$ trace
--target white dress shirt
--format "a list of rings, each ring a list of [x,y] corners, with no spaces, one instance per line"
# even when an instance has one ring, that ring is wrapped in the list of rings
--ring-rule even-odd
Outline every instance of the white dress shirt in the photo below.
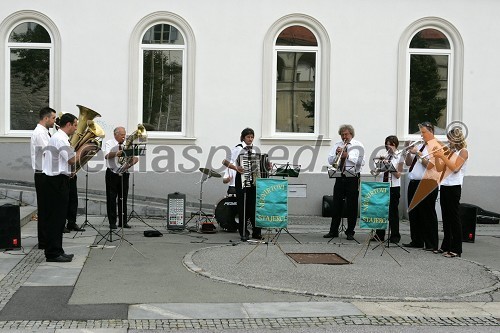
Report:
[[[31,141],[31,157],[32,167],[34,171],[38,170],[42,170],[43,166],[44,150],[47,145],[48,145],[50,137],[48,129],[44,126],[38,123],[32,134]]]
[[[118,152],[119,150],[119,144],[117,140],[113,138],[107,141],[106,140],[105,149],[104,151],[106,156],[108,154],[111,152]],[[107,166],[112,172],[117,173],[121,166],[119,162],[119,158],[116,154],[114,158],[107,158],[106,161]],[[123,149],[123,145],[122,143],[122,147]]]
[[[49,140],[43,161],[43,168],[42,166],[43,173],[49,176],[65,175],[70,176],[72,171],[71,165],[69,165],[68,161],[75,156],[74,149],[70,145],[68,136],[63,130],[58,130]]]
[[[351,139],[350,143],[347,144],[347,151],[348,155],[345,161],[345,165],[346,169],[349,173],[360,173],[361,168],[364,164],[364,147],[362,143],[354,139]],[[339,141],[334,144],[331,150],[328,157],[328,164],[331,165],[334,163],[337,155],[337,148],[344,145],[344,141]]]
[[[458,185],[462,186],[463,185],[463,181],[467,166],[467,164],[468,158],[463,164],[459,171],[449,173],[448,175],[441,183],[442,186],[453,186]],[[450,156],[450,160],[454,165],[456,162],[457,158],[459,158],[460,151],[456,152],[455,151],[451,157]]]

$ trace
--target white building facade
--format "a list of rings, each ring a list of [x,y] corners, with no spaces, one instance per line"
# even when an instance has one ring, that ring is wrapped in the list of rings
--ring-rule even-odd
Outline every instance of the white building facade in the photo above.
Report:
[[[499,156],[493,149],[500,108],[500,69],[496,56],[500,46],[493,41],[500,31],[500,2],[493,0],[466,1],[422,0],[355,0],[275,1],[193,0],[104,1],[20,0],[1,2],[0,7],[0,125],[0,180],[33,182],[28,143],[40,108],[48,105],[60,112],[78,113],[77,103],[90,108],[101,114],[93,120],[106,132],[105,140],[111,139],[115,126],[124,126],[130,134],[142,123],[148,131],[147,151],[135,170],[135,194],[145,197],[162,198],[173,192],[185,193],[189,201],[196,202],[200,195],[200,167],[223,173],[221,162],[239,141],[240,132],[248,126],[255,130],[255,144],[276,164],[287,163],[302,166],[299,178],[289,178],[291,188],[289,210],[291,214],[317,215],[321,213],[323,195],[331,195],[334,182],[324,169],[331,145],[340,139],[337,133],[340,124],[351,124],[366,149],[362,180],[370,181],[371,156],[383,145],[386,136],[395,134],[401,142],[418,139],[415,126],[422,121],[430,121],[443,130],[455,123],[465,127],[470,156],[461,200],[498,212],[497,189],[500,185]],[[90,190],[100,192],[105,191],[103,153],[88,163]],[[225,195],[226,187],[219,178],[210,178],[204,183],[203,204],[215,204]],[[84,177],[79,176],[79,188],[85,187]]]

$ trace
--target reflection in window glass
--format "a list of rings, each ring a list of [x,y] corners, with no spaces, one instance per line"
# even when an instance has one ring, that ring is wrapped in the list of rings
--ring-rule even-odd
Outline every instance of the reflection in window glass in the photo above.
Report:
[[[148,125],[148,130],[179,132],[182,131],[182,92],[183,50],[143,50],[143,122]]]
[[[279,35],[276,42],[276,45],[281,46],[318,46],[316,38],[312,32],[308,29],[304,27],[300,26],[292,26],[283,30]]]
[[[51,43],[51,39],[46,29],[42,26],[34,22],[26,22],[21,24],[20,24],[13,29],[9,37],[9,42],[26,43]]]
[[[277,51],[277,72],[276,95],[276,132],[314,133],[315,103],[315,84],[316,52],[293,52]]]
[[[50,60],[51,48],[51,39],[46,29],[42,26],[34,22],[26,22],[16,26],[9,35],[9,41],[7,45],[9,50],[9,63],[10,119],[10,130],[32,130],[38,121],[38,110],[50,104],[51,68]],[[41,48],[39,43],[50,43]],[[34,43],[38,43],[35,47]]]
[[[424,29],[417,33],[412,39],[410,44],[410,48],[435,49],[450,49],[450,44],[447,38],[443,33],[438,30],[434,29]]]
[[[429,121],[439,128],[446,129],[447,113],[448,75],[449,55],[428,55],[412,54],[410,65],[410,88],[409,111],[409,133],[419,133],[418,124],[425,121]],[[436,129],[436,134],[441,134]]]
[[[147,30],[143,37],[142,44],[165,44],[184,45],[184,41],[181,33],[173,26],[166,24],[159,24],[154,26]]]

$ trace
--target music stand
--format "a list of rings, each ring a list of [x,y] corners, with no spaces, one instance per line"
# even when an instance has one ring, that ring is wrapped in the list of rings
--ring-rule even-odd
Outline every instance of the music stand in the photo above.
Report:
[[[108,241],[113,242],[112,235],[114,234],[118,236],[120,241],[109,260],[111,261],[114,257],[117,251],[121,245],[124,241],[130,245],[135,251],[145,258],[147,257],[135,247],[134,247],[132,243],[125,238],[124,231],[124,226],[126,218],[126,212],[124,212],[124,203],[123,196],[124,192],[123,187],[123,173],[120,173],[121,189],[121,198],[120,202],[121,208],[121,213],[119,217],[119,221],[121,220],[122,227],[121,228],[121,232],[119,233],[112,229],[110,224],[108,233],[107,233],[97,242],[94,244],[98,244],[104,239],[106,239],[101,249],[104,249],[106,244]],[[109,234],[109,240],[107,237]]]
[[[392,173],[397,171],[392,163],[383,163],[383,166],[378,166],[376,161],[377,171],[384,172],[389,171],[391,179],[391,183],[392,181]],[[382,244],[387,243],[385,246],[387,248],[391,248],[390,244],[391,244],[390,240],[391,232],[390,224],[388,221],[386,232],[387,230],[387,236],[386,240],[382,241],[379,238],[380,242],[371,250],[374,250]],[[405,251],[408,253],[410,253],[408,250],[403,247],[398,243],[395,243],[395,247],[396,246]],[[382,164],[383,160],[381,160],[377,162],[381,164]],[[375,179],[378,175],[379,174],[374,175]],[[378,239],[378,236],[375,237]]]
[[[86,167],[85,184],[85,220],[80,227],[80,229],[84,229],[87,225],[93,229],[101,236],[103,236],[97,228],[89,222],[88,217],[88,200],[89,202],[88,195],[88,164],[84,167]],[[78,233],[77,231],[72,238],[74,239]],[[85,230],[81,230],[83,231],[78,231],[81,233]]]
[[[292,177],[296,178],[299,176],[301,165],[293,165],[287,162],[286,164],[273,164],[271,171],[269,175],[270,177],[274,176],[275,177],[281,177],[285,180],[285,177]],[[277,232],[275,236],[270,240],[276,243],[280,235],[283,230],[298,243],[303,244],[287,230],[289,229],[285,227],[286,228],[280,228]]]
[[[339,168],[335,168],[330,167],[327,169],[329,178],[331,179],[333,178],[335,179],[345,177],[350,178],[357,177],[356,169],[355,166],[345,166],[340,168],[344,170],[339,170]],[[346,233],[347,229],[345,222],[346,217],[341,216],[341,219],[338,230],[338,236],[340,240],[339,246],[345,244],[342,240],[341,234],[343,233],[347,235]],[[343,202],[342,213],[345,209],[346,203],[346,198],[344,198]],[[331,242],[335,237],[331,237],[327,244]],[[357,240],[353,238],[356,243],[361,244]]]
[[[199,206],[199,210],[191,215],[190,219],[186,223],[186,227],[192,219],[196,217],[194,230],[188,228],[188,230],[197,232],[200,231],[200,224],[207,223],[214,225],[211,217],[202,210],[203,183],[212,177],[219,178],[222,176],[220,174],[210,169],[206,168],[198,168],[202,172],[202,176],[199,182],[200,183]]]

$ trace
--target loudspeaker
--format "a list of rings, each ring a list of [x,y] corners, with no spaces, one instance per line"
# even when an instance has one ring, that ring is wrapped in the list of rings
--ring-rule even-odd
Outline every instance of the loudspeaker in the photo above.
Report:
[[[331,217],[332,215],[333,197],[333,195],[325,195],[323,196],[322,205],[322,216],[325,217]]]
[[[477,218],[477,212],[478,210],[476,205],[465,204],[461,203],[459,209],[459,214],[460,220],[462,224],[462,242],[469,242],[473,243],[475,241],[475,237]]]
[[[19,206],[10,204],[5,204],[0,207],[0,249],[7,249],[20,248],[21,246],[20,214],[20,210]]]

